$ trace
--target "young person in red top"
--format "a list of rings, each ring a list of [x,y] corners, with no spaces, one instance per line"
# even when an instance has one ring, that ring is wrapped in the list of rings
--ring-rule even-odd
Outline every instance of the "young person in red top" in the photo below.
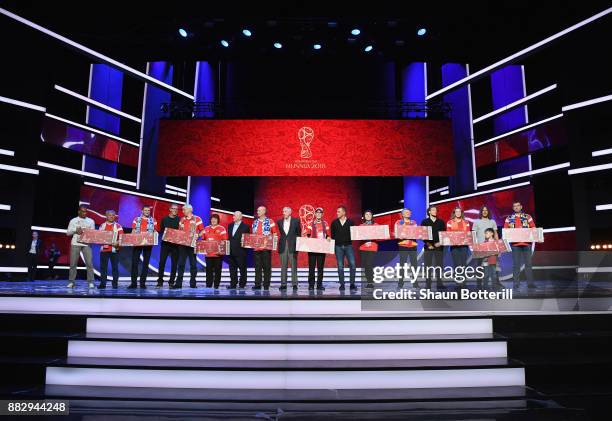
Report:
[[[471,226],[469,222],[465,220],[464,213],[460,207],[455,207],[449,221],[447,221],[446,228],[447,231],[452,231],[471,232]],[[465,268],[467,264],[469,252],[469,246],[465,245],[459,246],[450,246],[450,250],[453,262],[455,268],[461,267]]]
[[[533,282],[532,263],[532,252],[530,243],[522,242],[511,243],[513,266],[513,280],[514,278],[513,288],[520,288],[520,276],[521,266],[524,265],[525,274],[528,284],[528,288],[536,288]],[[504,228],[535,228],[535,223],[531,215],[523,212],[522,204],[518,201],[513,202],[513,213],[506,218],[504,224]]]
[[[113,210],[107,210],[105,214],[107,220],[99,226],[99,231],[114,231],[117,237],[117,243],[110,245],[102,245],[100,251],[100,282],[97,289],[106,289],[108,263],[110,259],[111,264],[112,280],[112,286],[114,289],[118,288],[118,281],[119,277],[118,266],[118,235],[123,234],[123,228],[116,222],[116,212]]]
[[[410,260],[410,266],[417,268],[417,257],[418,259],[417,245],[416,241],[409,239],[402,239],[398,242],[399,262],[401,268]],[[417,226],[417,222],[411,219],[412,211],[408,208],[404,208],[401,214],[401,218],[394,224],[397,226],[404,225]],[[404,278],[400,278],[398,282],[398,287],[402,288],[404,284]],[[415,289],[419,286],[416,278],[412,284]]]
[[[179,258],[177,268],[177,278],[175,284],[169,288],[174,289],[181,289],[184,275],[186,261],[189,257],[190,273],[190,288],[196,288],[197,264],[195,250],[192,246],[179,245]],[[183,230],[189,233],[193,237],[201,237],[204,232],[204,225],[202,219],[198,216],[193,214],[193,207],[189,204],[185,204],[182,209],[183,211],[183,216],[179,222],[179,230]]]
[[[483,281],[478,281],[478,287],[481,288],[482,287],[487,288],[490,280],[491,284],[498,288],[499,284],[499,279],[498,281],[496,272],[497,264],[497,255],[492,255],[481,259],[482,265],[485,269]],[[485,237],[485,241],[495,241],[496,232],[491,228],[487,228],[484,232]]]
[[[309,291],[313,291],[315,287],[315,268],[317,268],[317,280],[316,287],[319,292],[325,290],[323,285],[324,269],[326,254],[322,253],[308,252],[308,257],[309,273],[308,277],[309,287]],[[323,208],[319,207],[315,209],[315,217],[311,223],[307,226],[303,234],[307,237],[331,240],[330,239],[330,227],[328,223],[322,219],[324,213]]]
[[[218,254],[207,255],[205,256],[206,264],[206,285],[208,288],[213,287],[218,290],[221,281],[222,263],[222,257]],[[219,241],[228,239],[228,235],[226,229],[221,225],[219,223],[220,218],[218,214],[212,214],[210,218],[210,225],[205,227],[203,237],[204,240],[214,240]]]
[[[146,280],[149,268],[149,264],[152,248],[152,246],[142,246],[140,247],[133,247],[132,253],[131,274],[131,283],[128,287],[129,289],[133,289],[137,288],[137,281],[139,269],[140,257],[142,253],[143,259],[142,268],[140,272],[140,289],[146,289]],[[153,232],[159,232],[158,224],[154,217],[151,215],[152,207],[150,206],[146,205],[143,206],[141,215],[135,218],[132,223],[132,232],[136,233]]]
[[[378,250],[378,243],[375,241],[367,240],[362,243],[359,248],[361,258],[362,268],[365,274],[367,288],[373,288],[374,264],[374,260],[376,253]],[[363,223],[360,225],[378,225],[373,220],[373,214],[371,210],[366,210],[363,214]]]
[[[262,287],[262,277],[263,279],[263,288],[266,292],[269,290],[271,279],[271,250],[263,249],[254,249],[255,271],[255,282],[252,290],[260,290]],[[278,236],[279,234],[278,227],[274,221],[266,216],[267,209],[264,205],[257,208],[257,217],[254,221],[252,227],[252,233],[262,235],[269,235]]]

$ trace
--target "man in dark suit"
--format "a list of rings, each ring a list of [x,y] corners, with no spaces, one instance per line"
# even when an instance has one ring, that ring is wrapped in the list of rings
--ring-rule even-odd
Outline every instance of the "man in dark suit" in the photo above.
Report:
[[[250,232],[250,228],[246,223],[242,222],[242,214],[240,211],[236,211],[233,216],[233,222],[229,224],[227,232],[230,243],[230,253],[227,257],[229,266],[230,278],[230,285],[226,288],[231,289],[235,289],[238,285],[240,289],[245,288],[247,281],[247,268],[246,266],[247,250],[241,246],[242,234]],[[238,283],[238,269],[240,273],[240,279]]]
[[[281,260],[281,282],[280,291],[287,290],[287,272],[288,264],[291,264],[292,274],[292,283],[293,291],[296,292],[298,288],[297,265],[296,238],[301,236],[301,231],[300,222],[298,218],[291,217],[292,211],[291,207],[283,207],[283,217],[276,222],[280,233],[278,248],[278,252]]]
[[[41,246],[41,241],[39,238],[39,233],[36,231],[32,231],[32,240],[26,257],[28,269],[28,277],[29,281],[36,281],[37,263],[37,258],[40,252]]]

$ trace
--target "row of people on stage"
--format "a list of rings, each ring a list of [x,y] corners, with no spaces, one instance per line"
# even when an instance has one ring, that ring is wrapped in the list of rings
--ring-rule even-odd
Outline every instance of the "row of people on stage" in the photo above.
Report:
[[[169,214],[161,220],[161,225],[151,214],[151,207],[143,206],[141,214],[132,221],[132,232],[163,232],[168,228],[183,230],[204,240],[230,240],[230,253],[226,256],[229,266],[230,280],[229,289],[245,288],[247,283],[247,250],[241,244],[242,235],[246,233],[277,236],[279,257],[281,262],[281,291],[288,288],[288,269],[291,268],[291,286],[296,291],[298,287],[296,239],[301,236],[330,240],[334,240],[340,290],[345,290],[345,260],[349,269],[349,289],[355,290],[356,265],[350,229],[355,224],[347,215],[346,207],[340,205],[336,210],[336,218],[329,224],[324,217],[324,209],[316,208],[312,222],[303,228],[299,219],[292,216],[292,208],[283,207],[283,217],[276,222],[268,217],[266,206],[257,207],[257,215],[251,226],[242,221],[242,214],[239,210],[233,214],[233,222],[226,228],[220,225],[220,215],[212,214],[206,227],[201,217],[194,214],[192,206],[186,203],[182,208],[183,217],[178,216],[179,206],[174,204],[169,207]],[[477,242],[492,241],[499,239],[496,223],[485,205],[481,208],[479,218],[472,223],[466,220],[460,206],[454,209],[450,219],[446,222],[439,218],[437,206],[427,207],[427,216],[419,225],[431,227],[432,240],[424,240],[424,266],[429,267],[443,267],[443,248],[438,237],[441,231],[474,231]],[[182,289],[186,262],[190,263],[190,287],[196,288],[197,262],[194,247],[175,244],[162,240],[161,245],[157,288],[163,287],[165,265],[169,256],[171,260],[169,284],[171,289]],[[74,287],[79,257],[85,262],[89,287],[95,287],[91,247],[78,240],[84,229],[95,229],[94,221],[87,216],[87,207],[81,206],[76,217],[70,221],[67,232],[71,239],[69,280],[68,288]],[[132,253],[130,289],[145,288],[152,246],[133,247]],[[512,243],[514,284],[517,288],[520,272],[523,265],[529,288],[533,286],[531,259],[531,247],[529,243]],[[270,288],[272,250],[262,248],[253,250],[255,266],[254,290]],[[106,287],[108,266],[110,262],[113,288],[118,287],[118,244],[102,246],[100,250],[100,290]],[[324,290],[323,282],[326,253],[308,252],[308,285],[310,290]],[[377,241],[361,241],[359,249],[363,270],[369,286],[373,280],[374,258],[378,249]],[[533,228],[536,224],[531,216],[523,212],[521,202],[514,202],[512,214],[505,219],[504,228]],[[221,281],[222,255],[206,255],[206,286],[218,289]],[[398,240],[400,267],[407,263],[417,267],[417,241],[408,239]],[[485,266],[485,279],[499,286],[496,255],[482,259],[476,259],[476,264]],[[454,267],[468,266],[469,246],[449,246]],[[118,234],[123,232],[115,211],[107,210],[105,222],[97,229],[112,231]],[[409,208],[403,209],[397,225],[417,225]],[[362,225],[377,225],[370,210],[363,211]],[[437,288],[445,288],[441,279],[437,279]],[[431,286],[432,279],[426,279],[427,287]],[[399,287],[403,286],[405,279],[399,279]]]

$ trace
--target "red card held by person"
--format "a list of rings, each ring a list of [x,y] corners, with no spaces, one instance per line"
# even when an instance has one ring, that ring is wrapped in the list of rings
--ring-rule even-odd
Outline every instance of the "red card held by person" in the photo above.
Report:
[[[241,246],[245,248],[251,248],[257,250],[277,250],[277,236],[271,235],[267,235],[255,234],[243,233],[241,240]]]
[[[117,241],[117,233],[113,231],[103,231],[92,229],[83,229],[81,234],[79,238],[79,242],[86,244],[114,245]]]
[[[296,251],[307,252],[320,253],[331,254],[335,254],[335,240],[330,240],[317,238],[301,237],[296,237]]]
[[[186,231],[182,230],[175,229],[169,228],[165,228],[163,236],[163,240],[171,243],[195,248],[197,237]]]
[[[359,226],[351,226],[350,229],[351,236],[351,240],[385,240],[390,238],[389,229],[389,225],[361,225]]]

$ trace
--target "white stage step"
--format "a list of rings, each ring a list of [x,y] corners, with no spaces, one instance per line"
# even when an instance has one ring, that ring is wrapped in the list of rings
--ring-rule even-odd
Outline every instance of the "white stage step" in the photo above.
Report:
[[[505,341],[433,342],[349,342],[327,343],[323,342],[297,343],[279,341],[274,343],[208,342],[157,342],[153,340],[141,342],[137,341],[89,340],[69,340],[68,345],[68,357],[135,358],[159,359],[266,360],[370,360],[403,359],[480,358],[507,357],[507,345]]]
[[[367,370],[345,371],[332,370],[326,371],[296,371],[274,370],[268,371],[178,370],[174,369],[164,370],[52,367],[48,367],[46,373],[46,385],[102,386],[129,387],[239,389],[376,389],[421,388],[478,387],[513,386],[524,386],[525,376],[523,368],[464,369],[416,370]]]
[[[151,334],[174,335],[335,335],[428,335],[493,333],[492,319],[438,319],[378,320],[291,320],[278,320],[218,319],[208,320],[186,319],[115,318],[88,318],[86,332],[90,333]]]

